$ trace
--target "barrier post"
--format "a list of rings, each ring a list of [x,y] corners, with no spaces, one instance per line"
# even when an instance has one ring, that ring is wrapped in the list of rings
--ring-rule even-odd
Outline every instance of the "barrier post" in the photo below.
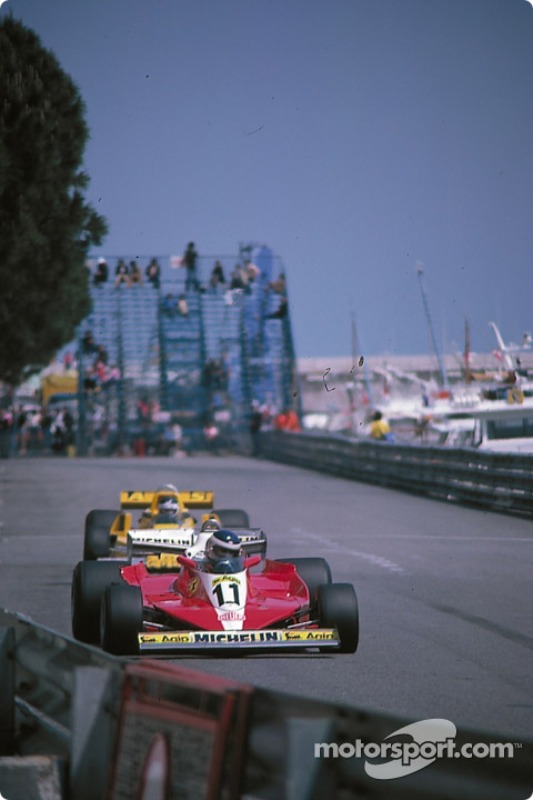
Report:
[[[77,800],[91,800],[96,797],[107,797],[111,767],[111,761],[117,729],[118,708],[122,681],[122,671],[101,667],[83,666],[75,669],[72,709],[72,740],[69,767],[69,785],[71,796]]]

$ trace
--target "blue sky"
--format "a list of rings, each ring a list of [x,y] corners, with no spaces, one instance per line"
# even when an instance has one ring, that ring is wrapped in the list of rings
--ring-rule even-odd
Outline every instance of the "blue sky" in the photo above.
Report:
[[[297,357],[350,355],[350,316],[355,315],[362,351],[370,355],[424,353],[432,349],[415,268],[420,261],[438,342],[445,351],[462,350],[465,318],[470,320],[472,349],[489,352],[496,345],[488,321],[498,321],[507,340],[519,341],[524,331],[533,329],[533,6],[522,0],[142,0],[6,0],[0,14],[11,14],[36,32],[75,81],[84,99],[91,136],[84,164],[92,180],[86,197],[108,220],[111,232],[97,254],[180,254],[191,239],[202,256],[237,253],[240,242],[267,244],[283,259],[287,274]]]

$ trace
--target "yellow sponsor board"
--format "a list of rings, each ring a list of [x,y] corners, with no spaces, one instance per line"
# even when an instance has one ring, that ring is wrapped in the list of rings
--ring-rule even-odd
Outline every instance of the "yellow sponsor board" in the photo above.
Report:
[[[337,642],[338,638],[335,629],[315,629],[283,630],[269,629],[267,630],[233,631],[185,631],[145,633],[138,634],[139,646],[141,650],[153,647],[168,647],[184,645],[217,645],[226,644],[231,645],[262,644],[266,645],[280,643],[289,644],[304,644],[309,645],[327,642]]]

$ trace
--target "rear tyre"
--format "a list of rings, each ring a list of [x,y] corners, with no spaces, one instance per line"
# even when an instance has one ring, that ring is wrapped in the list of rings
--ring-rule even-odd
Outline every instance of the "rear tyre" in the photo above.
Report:
[[[357,598],[353,586],[348,583],[339,583],[321,586],[318,590],[318,605],[319,623],[321,627],[337,629],[340,640],[340,652],[347,653],[355,653],[359,640],[359,618]]]
[[[294,565],[298,574],[306,584],[308,588],[310,597],[310,608],[315,610],[317,597],[318,588],[324,584],[331,584],[331,571],[328,563],[325,559],[316,557],[310,557],[308,558],[294,558],[276,559],[282,563],[289,563]]]
[[[87,515],[85,523],[84,548],[83,555],[84,560],[95,560],[99,558],[109,556],[111,543],[110,536],[110,529],[117,515],[117,511],[107,510],[93,510]]]
[[[134,655],[138,653],[138,641],[137,634],[143,630],[143,610],[142,593],[140,587],[123,584],[112,584],[106,589],[101,602],[100,630],[101,644],[104,650],[115,655]]]
[[[250,521],[248,513],[241,509],[221,509],[212,512],[217,515],[223,528],[250,528]]]
[[[124,561],[108,561],[104,562],[90,561],[81,561],[76,566],[73,573],[71,592],[72,629],[74,637],[80,641],[92,644],[99,642],[100,626],[100,601],[105,590],[111,583],[121,581],[121,568],[129,563]]]

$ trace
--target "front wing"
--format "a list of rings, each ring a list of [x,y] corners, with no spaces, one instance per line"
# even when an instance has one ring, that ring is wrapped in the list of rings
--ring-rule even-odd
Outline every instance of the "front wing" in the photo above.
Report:
[[[144,632],[138,634],[138,647],[141,654],[149,653],[153,654],[183,651],[214,649],[232,649],[269,650],[281,648],[307,648],[311,647],[330,648],[339,648],[341,641],[335,628],[314,628],[312,629],[277,629],[209,631],[205,630],[186,631]]]

